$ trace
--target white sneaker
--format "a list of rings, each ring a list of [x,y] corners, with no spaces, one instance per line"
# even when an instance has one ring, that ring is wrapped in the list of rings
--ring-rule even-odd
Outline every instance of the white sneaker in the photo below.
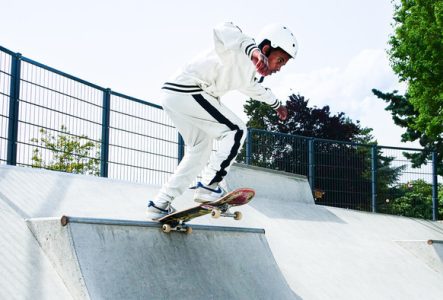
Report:
[[[200,182],[198,182],[196,186],[191,188],[191,189],[195,189],[194,197],[194,201],[200,203],[214,202],[226,194],[226,191],[220,187],[217,183],[207,186],[206,186]]]
[[[163,217],[176,211],[176,209],[170,204],[172,203],[167,201],[163,202],[160,202],[156,203],[152,201],[149,201],[146,211],[146,215],[149,219],[154,220],[159,219]]]

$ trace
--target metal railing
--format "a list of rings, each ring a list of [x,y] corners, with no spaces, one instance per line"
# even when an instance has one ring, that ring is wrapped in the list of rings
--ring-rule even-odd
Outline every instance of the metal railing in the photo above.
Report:
[[[179,159],[177,149],[180,142],[176,130],[160,106],[112,91],[75,77],[22,56],[0,46],[0,163],[6,163],[11,165],[36,166],[39,160],[46,163],[43,167],[56,165],[61,159],[78,161],[93,160],[97,163],[95,168],[91,168],[87,173],[106,177],[157,184],[162,184],[174,170]],[[89,150],[82,153],[74,153],[67,157],[62,157],[62,145],[52,145],[60,136],[67,142],[91,143]]]
[[[0,47],[0,164],[4,164],[51,168],[67,162],[80,168],[72,171],[113,178],[152,184],[163,184],[174,170],[184,154],[184,144],[170,120],[160,106],[101,87],[47,66]],[[415,169],[403,153],[416,153],[423,150],[417,149],[387,147],[335,141],[249,129],[245,146],[236,160],[252,165],[304,175],[308,177],[317,204],[369,211],[420,217],[438,220],[438,188],[435,152],[429,160],[427,165]]]
[[[439,200],[438,192],[443,190],[437,180],[436,153],[432,153],[425,165],[415,169],[410,160],[406,159],[405,154],[412,154],[424,151],[420,149],[389,147],[313,138],[279,133],[273,133],[256,129],[249,129],[246,147],[239,158],[247,164],[303,175],[308,177],[317,204],[367,211],[409,216],[436,220],[442,216],[442,207],[438,204]]]

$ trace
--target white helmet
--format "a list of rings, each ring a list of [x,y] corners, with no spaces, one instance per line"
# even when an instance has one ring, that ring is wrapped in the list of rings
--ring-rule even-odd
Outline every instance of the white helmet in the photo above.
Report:
[[[296,56],[298,49],[298,44],[296,39],[292,32],[285,26],[278,24],[272,24],[267,26],[263,29],[259,35],[259,43],[266,39],[270,41],[273,48],[280,48],[286,52],[293,58]]]

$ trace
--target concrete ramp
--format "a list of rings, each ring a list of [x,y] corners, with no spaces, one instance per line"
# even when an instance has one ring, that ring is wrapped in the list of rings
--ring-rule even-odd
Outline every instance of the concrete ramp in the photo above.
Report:
[[[79,218],[68,218],[67,226],[62,226],[59,218],[28,219],[28,225],[44,251],[51,261],[73,296],[78,299],[272,299],[293,299],[297,298],[288,286],[273,257],[264,234],[264,230],[199,226],[194,224],[192,234],[174,233],[166,234],[161,232],[159,224],[150,222]]]
[[[38,243],[22,219],[18,218],[14,211],[5,205],[0,200],[0,299],[72,299],[71,295],[53,267],[50,261],[40,247]]]
[[[272,199],[281,203],[288,203],[292,204],[296,203],[307,204],[314,204],[314,201],[310,187],[306,177],[304,176],[278,171],[271,170],[258,167],[235,163],[225,178],[225,181],[229,191],[242,187],[251,187],[255,189],[257,195],[262,198]]]
[[[396,241],[399,245],[408,251],[417,258],[425,263],[429,267],[439,273],[443,275],[443,241],[439,240],[414,240],[412,241]]]
[[[235,164],[226,179],[226,184],[231,188],[244,186],[256,189],[257,195],[249,204],[238,208],[245,216],[240,222],[225,218],[215,220],[207,216],[191,221],[194,231],[190,236],[175,233],[170,235],[161,233],[158,225],[146,221],[144,211],[147,200],[152,198],[160,187],[101,178],[17,167],[0,166],[0,217],[8,221],[0,223],[1,242],[0,255],[0,299],[66,299],[68,294],[76,299],[104,299],[151,298],[174,299],[179,293],[181,298],[206,299],[274,299],[300,298],[309,299],[443,299],[443,283],[442,257],[443,223],[315,205],[306,177]],[[176,208],[190,207],[193,203],[190,191],[174,202]],[[62,215],[77,216],[66,227],[61,226],[59,219]]]

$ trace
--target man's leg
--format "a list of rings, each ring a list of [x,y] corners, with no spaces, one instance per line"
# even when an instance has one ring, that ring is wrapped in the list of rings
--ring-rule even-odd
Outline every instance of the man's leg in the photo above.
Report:
[[[198,118],[204,118],[205,116],[200,115],[191,107],[196,104],[190,99],[188,95],[168,95],[167,98],[163,101],[164,109],[167,113],[180,133],[185,143],[185,154],[174,173],[162,187],[155,200],[170,201],[184,193],[191,183],[199,175],[206,164],[210,156],[212,148],[213,140],[209,135],[199,128],[198,123]],[[188,101],[188,106],[182,107],[174,104],[180,102],[182,103]],[[188,113],[193,111],[194,115]]]
[[[160,190],[153,201],[149,201],[146,213],[148,218],[152,219],[156,219],[176,210],[170,205],[174,199],[184,193],[184,192],[201,171],[207,162],[211,153],[213,138],[206,133],[197,126],[199,122],[203,122],[207,115],[206,111],[199,111],[199,107],[190,95],[174,94],[165,94],[163,100],[163,107],[184,139],[186,147],[185,155],[177,168]]]
[[[188,189],[191,182],[199,175],[206,164],[210,156],[212,148],[212,139],[207,137],[206,135],[197,128],[193,128],[193,135],[186,131],[182,131],[181,134],[186,145],[185,154],[174,173],[169,178],[167,183],[164,184],[156,198],[157,200],[170,201],[184,193]],[[172,118],[175,124],[178,124],[177,119]]]
[[[216,99],[205,93],[193,95],[174,95],[170,97],[166,97],[163,102],[164,108],[172,118],[177,128],[182,134],[185,141],[189,145],[195,146],[204,140],[209,143],[204,146],[212,147],[212,139],[219,140],[219,148],[211,157],[209,162],[203,171],[202,178],[202,182],[209,185],[220,182],[227,173],[235,158],[241,149],[247,134],[247,129],[245,124],[230,110]],[[207,162],[207,156],[199,158],[199,167]],[[210,151],[205,153],[209,155]]]
[[[166,94],[163,100],[163,107],[170,117],[181,134],[187,146],[187,153],[178,167],[152,203],[161,208],[169,206],[170,202],[183,193],[189,185],[202,170],[206,166],[203,172],[203,182],[210,187],[217,186],[226,174],[242,146],[246,135],[246,126],[237,116],[224,106],[217,99],[206,94],[191,95],[175,94]],[[220,148],[207,163],[211,152],[213,138],[220,141]],[[212,197],[216,199],[219,194],[215,193]],[[206,193],[206,189],[200,189]]]
[[[202,95],[193,95],[196,101],[212,118],[212,124],[202,129],[219,141],[219,145],[218,150],[212,153],[210,160],[203,171],[202,176],[202,184],[210,189],[203,189],[197,190],[195,200],[199,202],[210,201],[214,200],[220,196],[217,192],[213,194],[211,190],[218,190],[218,184],[222,181],[236,157],[241,149],[247,134],[247,130],[246,126],[233,112],[213,98]]]

